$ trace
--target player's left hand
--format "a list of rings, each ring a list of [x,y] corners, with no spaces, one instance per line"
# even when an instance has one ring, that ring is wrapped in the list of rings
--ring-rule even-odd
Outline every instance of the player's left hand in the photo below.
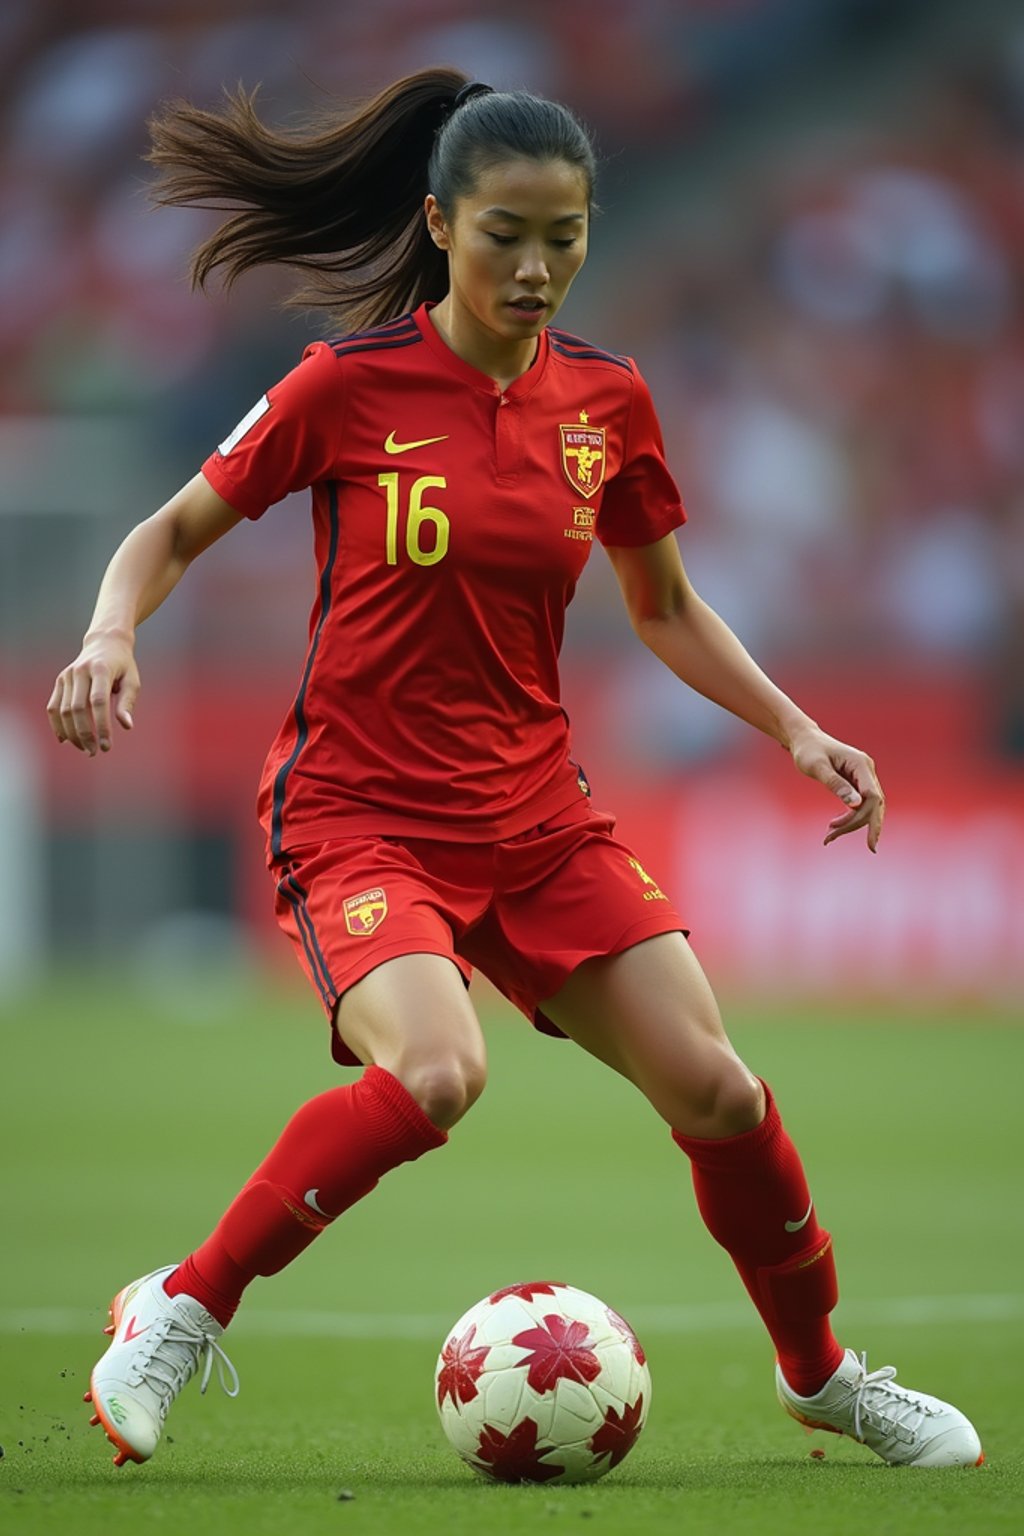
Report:
[[[829,823],[830,830],[824,840],[825,846],[844,835],[867,826],[867,843],[871,852],[876,852],[884,818],[885,797],[872,759],[860,750],[839,741],[815,728],[802,734],[790,744],[789,750],[797,767],[808,776],[817,780],[830,790],[847,806],[847,810]]]

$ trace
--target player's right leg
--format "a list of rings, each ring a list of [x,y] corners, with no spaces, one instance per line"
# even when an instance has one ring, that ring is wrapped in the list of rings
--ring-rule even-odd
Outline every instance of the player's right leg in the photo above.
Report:
[[[458,967],[438,953],[410,953],[385,961],[348,988],[339,1002],[337,1024],[347,1047],[367,1068],[356,1082],[324,1092],[300,1108],[208,1238],[183,1264],[157,1271],[125,1287],[111,1305],[112,1343],[93,1371],[87,1400],[117,1451],[115,1463],[147,1460],[157,1446],[167,1412],[181,1389],[202,1363],[204,1391],[215,1358],[219,1359],[222,1385],[234,1396],[238,1379],[218,1342],[247,1285],[258,1276],[274,1275],[300,1254],[331,1221],[373,1189],[384,1172],[439,1145],[483,1089],[486,1067],[483,1037]]]

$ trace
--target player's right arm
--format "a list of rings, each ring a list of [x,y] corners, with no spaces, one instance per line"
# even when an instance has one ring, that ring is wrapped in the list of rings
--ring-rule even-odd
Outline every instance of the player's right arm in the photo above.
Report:
[[[102,580],[94,612],[77,658],[58,675],[46,709],[57,741],[66,741],[91,756],[110,749],[112,715],[124,729],[132,729],[132,711],[141,684],[133,651],[136,629],[168,596],[192,561],[241,521],[241,515],[217,493],[202,474],[198,474],[153,515],[134,528],[115,553]]]

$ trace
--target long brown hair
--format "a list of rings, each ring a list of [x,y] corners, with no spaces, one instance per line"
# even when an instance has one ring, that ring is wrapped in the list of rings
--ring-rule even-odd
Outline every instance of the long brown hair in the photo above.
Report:
[[[523,92],[471,94],[453,110],[468,77],[454,68],[432,68],[400,79],[342,121],[322,111],[291,134],[268,129],[256,110],[257,90],[227,92],[223,111],[213,112],[182,101],[168,103],[150,122],[152,146],[147,157],[159,172],[151,192],[162,205],[194,205],[230,212],[227,221],[194,251],[190,274],[194,286],[203,288],[215,268],[221,268],[228,288],[246,269],[277,262],[302,270],[309,280],[287,303],[331,310],[352,330],[385,322],[427,300],[441,300],[447,289],[447,259],[430,238],[422,211],[429,190],[449,214],[456,199],[471,189],[482,166],[512,156],[564,160],[579,167],[592,196],[596,161],[588,133],[567,108]]]

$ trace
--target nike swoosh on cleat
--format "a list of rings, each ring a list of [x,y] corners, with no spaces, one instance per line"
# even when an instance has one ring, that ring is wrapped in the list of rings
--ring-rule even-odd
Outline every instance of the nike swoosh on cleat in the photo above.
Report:
[[[124,1335],[123,1342],[130,1342],[145,1333],[151,1325],[146,1325],[141,1328],[135,1328],[137,1318],[133,1315],[129,1320],[126,1326]]]
[[[329,1220],[335,1219],[318,1204],[317,1198],[319,1191],[318,1187],[309,1189],[304,1196],[304,1202],[313,1210],[322,1216]]]
[[[403,453],[414,449],[431,445],[448,439],[449,434],[413,441],[398,443],[395,439],[395,435],[392,431],[385,440],[384,447],[385,452],[391,455]]]
[[[784,1224],[786,1232],[795,1233],[801,1230],[807,1223],[810,1217],[813,1207],[813,1198],[808,1206],[806,1213],[800,1220],[795,1222],[787,1220]]]

